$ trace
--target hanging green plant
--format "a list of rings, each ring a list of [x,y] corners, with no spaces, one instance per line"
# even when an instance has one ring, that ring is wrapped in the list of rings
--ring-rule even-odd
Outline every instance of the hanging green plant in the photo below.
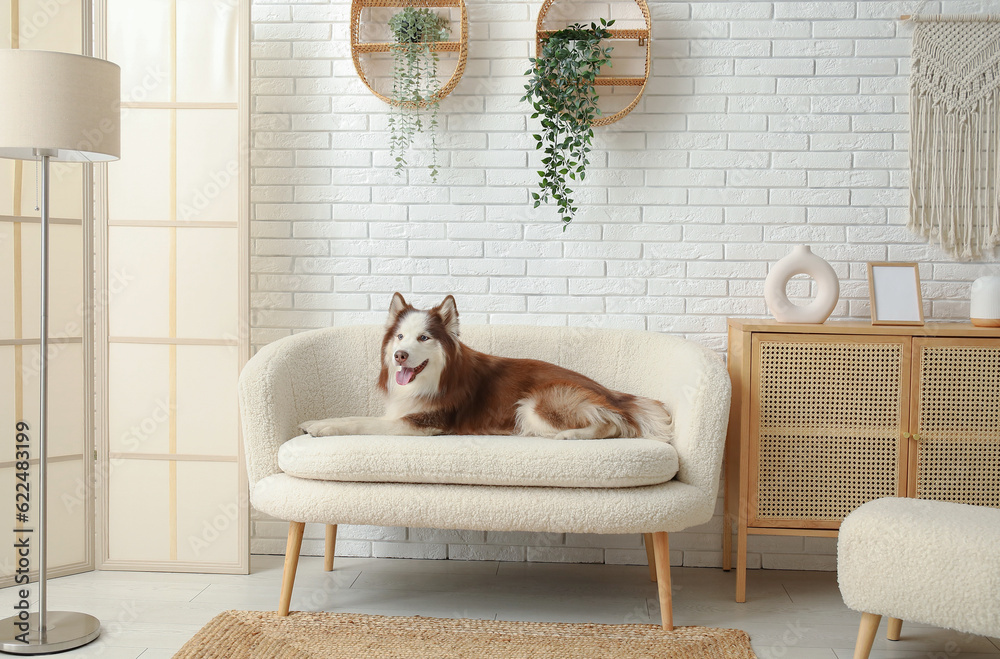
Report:
[[[391,136],[390,152],[395,162],[396,175],[400,175],[407,164],[406,158],[417,133],[427,131],[431,144],[432,159],[429,166],[432,180],[436,181],[438,174],[438,108],[441,96],[441,87],[438,80],[439,55],[433,44],[448,39],[450,32],[448,19],[427,8],[418,8],[410,6],[390,17],[389,24],[395,42],[391,49],[394,61],[392,103],[389,124]],[[424,118],[424,109],[430,113]]]
[[[585,180],[593,136],[592,122],[601,115],[595,83],[601,68],[610,63],[611,47],[602,47],[602,41],[611,35],[609,28],[615,21],[602,19],[588,27],[581,24],[574,24],[547,37],[537,58],[531,60],[533,66],[526,73],[530,78],[523,101],[528,100],[534,108],[533,118],[541,117],[542,132],[533,136],[543,154],[539,186],[541,191],[532,194],[536,208],[551,198],[556,202],[565,230],[577,211],[568,181]]]

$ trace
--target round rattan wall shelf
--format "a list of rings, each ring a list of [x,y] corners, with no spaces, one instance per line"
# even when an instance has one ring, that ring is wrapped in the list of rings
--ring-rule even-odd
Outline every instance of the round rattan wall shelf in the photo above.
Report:
[[[650,74],[651,62],[651,38],[652,26],[650,13],[646,0],[634,0],[641,12],[646,24],[645,29],[611,29],[611,40],[637,40],[640,46],[645,46],[645,71],[643,77],[598,76],[595,85],[600,86],[625,86],[638,88],[636,96],[626,107],[616,113],[600,117],[594,121],[593,126],[597,127],[611,124],[620,120],[632,111],[637,105],[642,96]],[[545,0],[539,12],[537,23],[536,58],[541,53],[543,41],[557,30],[544,30],[544,20],[550,9],[558,0]]]
[[[351,9],[351,47],[353,62],[360,78],[373,94],[390,105],[403,105],[409,107],[425,107],[428,102],[416,103],[398,103],[376,90],[369,81],[361,61],[361,55],[369,53],[391,53],[394,44],[390,42],[364,42],[360,41],[361,29],[361,14],[363,9],[375,7],[439,7],[460,8],[461,18],[460,41],[434,42],[430,48],[439,52],[457,52],[459,56],[454,73],[434,96],[438,100],[444,99],[455,88],[465,71],[468,52],[468,21],[465,0],[352,0]]]

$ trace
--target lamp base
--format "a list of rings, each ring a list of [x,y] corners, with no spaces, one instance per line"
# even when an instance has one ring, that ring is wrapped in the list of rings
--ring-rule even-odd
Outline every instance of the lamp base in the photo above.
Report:
[[[38,613],[30,613],[28,620],[29,630],[27,634],[28,643],[23,643],[16,637],[24,633],[18,625],[23,625],[24,621],[15,616],[0,620],[0,652],[23,655],[33,655],[53,653],[77,648],[93,641],[100,635],[101,627],[99,620],[89,614],[61,611],[48,611],[47,616],[47,631],[45,641],[40,643],[38,625]]]

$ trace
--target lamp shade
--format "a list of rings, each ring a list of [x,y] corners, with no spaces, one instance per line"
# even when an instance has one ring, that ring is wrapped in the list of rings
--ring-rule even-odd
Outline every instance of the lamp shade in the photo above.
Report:
[[[95,162],[115,160],[120,157],[120,68],[111,62],[86,56],[56,52],[10,49],[0,49],[0,155],[4,158],[30,160],[36,158],[36,150],[41,150],[54,161],[75,162]]]

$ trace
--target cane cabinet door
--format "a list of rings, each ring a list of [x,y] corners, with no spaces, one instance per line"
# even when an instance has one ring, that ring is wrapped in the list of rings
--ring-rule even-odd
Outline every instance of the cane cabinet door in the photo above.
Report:
[[[936,338],[915,338],[913,347],[914,363],[913,419],[911,423],[908,495],[916,497],[1000,508],[1000,344],[995,340]]]
[[[870,499],[903,494],[904,446],[902,436],[907,417],[910,346],[909,337],[818,336],[782,334],[756,334],[753,339],[751,399],[749,525],[755,527],[837,529],[845,516]]]

